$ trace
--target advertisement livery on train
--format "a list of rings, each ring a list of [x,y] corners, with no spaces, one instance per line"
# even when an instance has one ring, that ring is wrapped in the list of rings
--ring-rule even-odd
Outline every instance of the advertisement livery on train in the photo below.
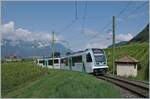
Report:
[[[53,63],[52,58],[38,59],[37,60],[37,64],[43,67],[53,68],[57,69],[61,69],[77,71],[91,73],[99,74],[103,74],[107,72],[108,69],[107,62],[106,54],[105,54],[104,50],[96,48],[92,48],[90,49],[86,49],[86,50],[73,53],[70,54],[59,58],[54,58],[54,66]]]

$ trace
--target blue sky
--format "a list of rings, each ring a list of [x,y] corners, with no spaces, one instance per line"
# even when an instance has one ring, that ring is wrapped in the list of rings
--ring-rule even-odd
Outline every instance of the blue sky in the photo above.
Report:
[[[16,1],[9,2],[4,1],[6,2],[2,2],[2,22],[3,28],[2,38],[12,39],[16,41],[19,40],[29,40],[31,41],[36,39],[40,41],[45,41],[49,42],[51,38],[51,31],[55,31],[57,41],[58,40],[63,40],[68,41],[73,51],[83,49],[90,47],[104,48],[112,43],[111,35],[112,23],[112,16],[118,16],[119,12],[126,8],[122,14],[118,17],[116,17],[116,42],[128,40],[135,36],[139,32],[148,24],[149,13],[148,12],[148,2],[142,1],[125,1],[127,2],[119,1],[106,1],[108,2],[100,1],[83,1],[77,2],[77,10],[76,10],[74,1],[65,1],[67,2],[61,1],[45,1],[47,2],[41,1],[40,2],[34,1],[26,1],[22,2]],[[76,13],[77,12],[78,19],[75,21]],[[87,9],[85,7],[87,2]],[[75,20],[73,23],[71,21]],[[106,26],[105,30],[103,28]]]

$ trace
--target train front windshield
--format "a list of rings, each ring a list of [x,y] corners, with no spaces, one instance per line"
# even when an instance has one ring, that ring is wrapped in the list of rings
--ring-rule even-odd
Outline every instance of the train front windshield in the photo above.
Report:
[[[95,61],[98,62],[106,62],[105,56],[103,55],[95,55]]]
[[[106,63],[106,58],[103,50],[99,49],[92,49],[94,54],[96,65],[105,65]]]

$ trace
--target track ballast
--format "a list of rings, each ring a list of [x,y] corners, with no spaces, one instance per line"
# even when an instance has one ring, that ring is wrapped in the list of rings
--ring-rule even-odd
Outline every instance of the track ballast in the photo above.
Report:
[[[147,83],[143,83],[138,81],[125,79],[125,78],[115,76],[106,74],[107,75],[97,76],[96,77],[96,78],[105,80],[115,84],[132,92],[136,94],[140,97],[148,98],[149,96],[149,84]]]

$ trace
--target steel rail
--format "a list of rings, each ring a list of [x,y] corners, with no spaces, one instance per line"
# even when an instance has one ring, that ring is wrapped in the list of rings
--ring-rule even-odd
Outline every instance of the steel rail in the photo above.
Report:
[[[115,84],[119,86],[132,92],[136,94],[141,97],[148,98],[149,96],[149,88],[141,85],[139,83],[139,85],[136,83],[132,83],[134,82],[129,81],[126,79],[120,79],[114,76],[115,77],[108,75],[105,75],[101,76],[96,76],[96,78],[105,80]]]

